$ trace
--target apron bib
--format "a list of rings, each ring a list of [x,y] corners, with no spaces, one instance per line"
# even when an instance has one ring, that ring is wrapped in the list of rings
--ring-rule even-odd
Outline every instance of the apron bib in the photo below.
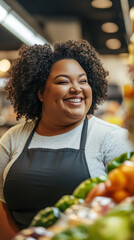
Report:
[[[28,139],[22,152],[13,164],[10,169],[7,175],[4,186],[4,195],[7,205],[11,211],[16,222],[20,228],[27,227],[31,222],[33,218],[39,210],[43,209],[49,206],[53,206],[62,196],[67,195],[71,195],[75,188],[83,181],[88,178],[90,178],[90,174],[87,165],[85,157],[85,146],[87,134],[88,120],[86,116],[83,126],[81,136],[80,145],[79,149],[67,148],[58,149],[40,148],[35,148],[27,149],[33,136],[36,126],[35,126]]]

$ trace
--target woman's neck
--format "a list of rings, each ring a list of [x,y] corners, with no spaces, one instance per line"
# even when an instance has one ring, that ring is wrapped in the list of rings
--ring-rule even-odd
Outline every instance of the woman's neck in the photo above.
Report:
[[[52,136],[62,134],[66,132],[70,131],[79,125],[85,120],[83,119],[79,120],[69,124],[57,124],[53,121],[49,122],[51,121],[46,121],[46,119],[42,119],[41,117],[41,120],[40,120],[36,129],[36,131],[39,135],[46,136]]]

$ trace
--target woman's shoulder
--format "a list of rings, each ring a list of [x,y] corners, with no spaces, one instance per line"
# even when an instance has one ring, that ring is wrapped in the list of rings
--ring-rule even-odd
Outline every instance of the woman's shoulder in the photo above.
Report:
[[[21,135],[25,135],[26,133],[26,135],[30,134],[35,125],[35,121],[29,121],[31,122],[27,122],[19,123],[14,126],[13,126],[8,130],[6,132],[1,138],[1,140],[7,138],[18,138],[20,136],[21,138]]]
[[[100,142],[101,149],[105,156],[105,160],[106,162],[110,161],[115,157],[121,155],[121,154],[126,152],[133,151],[134,149],[128,138],[128,130],[122,127],[115,124],[110,123],[98,118],[94,116],[92,118],[92,126],[93,127],[89,128],[89,136],[91,131],[92,134],[91,135],[93,136],[95,141],[98,143]],[[90,118],[89,121],[90,123]]]
[[[9,130],[13,132],[16,131],[18,132],[23,131],[31,131],[35,125],[36,122],[34,121],[30,121],[28,122],[23,122],[16,125],[10,128]]]
[[[116,142],[125,140],[125,142],[128,142],[128,130],[122,127],[115,124],[110,123],[98,118],[94,116],[91,116],[93,117],[89,119],[89,123],[88,130],[89,135],[92,135],[98,139],[105,140],[107,142],[114,142],[115,140],[118,141]]]
[[[115,124],[113,124],[104,120],[93,115],[92,115],[90,119],[89,117],[89,122],[90,120],[91,119],[93,123],[100,126],[100,125],[112,128],[119,127],[119,128],[121,127]]]
[[[110,123],[106,121],[95,116],[91,116],[93,117],[89,118],[89,127],[93,127],[97,129],[98,128],[104,129],[108,131],[114,131],[112,130],[122,131],[126,131],[126,132],[128,131],[124,128],[118,125]]]

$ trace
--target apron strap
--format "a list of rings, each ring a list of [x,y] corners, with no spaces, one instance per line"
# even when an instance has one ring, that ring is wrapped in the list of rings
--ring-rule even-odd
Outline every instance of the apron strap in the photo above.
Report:
[[[24,147],[24,149],[28,148],[29,145],[31,141],[35,131],[39,121],[38,119],[33,129],[28,138]]]
[[[81,135],[80,144],[80,149],[83,150],[85,149],[86,140],[87,136],[88,123],[88,119],[87,116],[86,116],[84,121]]]

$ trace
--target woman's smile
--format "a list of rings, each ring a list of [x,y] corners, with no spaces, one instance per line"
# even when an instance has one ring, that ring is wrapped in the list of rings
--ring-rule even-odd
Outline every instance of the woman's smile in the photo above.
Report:
[[[70,98],[64,99],[64,101],[65,103],[75,107],[77,106],[81,106],[81,105],[83,101],[84,100],[80,97],[75,98],[77,97],[72,98],[74,97],[72,97]]]

